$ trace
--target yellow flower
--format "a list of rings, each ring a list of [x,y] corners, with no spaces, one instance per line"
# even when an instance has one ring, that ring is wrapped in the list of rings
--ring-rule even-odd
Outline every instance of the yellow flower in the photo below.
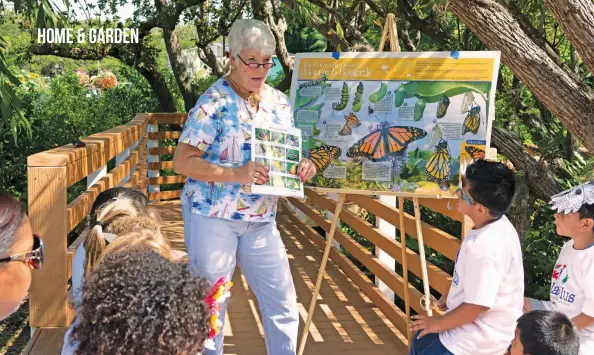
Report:
[[[29,76],[29,78],[34,79],[38,78],[38,75],[34,73],[30,73]]]

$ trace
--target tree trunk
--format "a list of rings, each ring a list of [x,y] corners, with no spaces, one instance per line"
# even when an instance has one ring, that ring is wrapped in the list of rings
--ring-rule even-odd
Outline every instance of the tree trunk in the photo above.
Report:
[[[294,61],[290,56],[286,47],[284,34],[286,30],[287,26],[284,16],[279,11],[273,12],[273,0],[266,0],[264,6],[264,13],[265,17],[264,21],[269,27],[275,38],[276,46],[275,50],[277,57],[282,65],[285,77],[291,77],[293,69]]]
[[[527,178],[527,183],[533,196],[548,202],[551,196],[561,191],[553,176],[547,167],[541,164],[528,154],[521,142],[503,129],[497,127],[493,127],[492,134],[492,146],[498,149],[499,153],[507,157],[513,164],[516,170],[524,172]]]
[[[162,74],[155,69],[152,70],[145,66],[140,66],[136,68],[140,74],[149,82],[153,91],[159,102],[161,112],[178,112],[175,102],[174,98],[168,87],[164,77],[163,78]]]
[[[577,51],[581,56],[584,63],[590,72],[594,73],[594,2],[591,0],[545,0],[545,5],[551,12],[557,21],[562,26],[564,32],[575,47]]]
[[[594,150],[594,121],[590,118],[594,109],[594,99],[590,90],[583,84],[574,79],[573,75],[558,65],[537,45],[529,38],[506,8],[492,0],[449,0],[449,8],[492,50],[498,50],[502,52],[502,60],[522,81],[536,96],[546,106],[561,120],[565,127],[581,140],[588,150]]]
[[[197,93],[193,90],[191,82],[190,73],[182,59],[181,49],[177,35],[173,29],[165,28],[163,31],[165,45],[175,78],[183,98],[186,112],[189,112],[194,106],[198,98]]]
[[[521,242],[523,242],[525,233],[530,230],[531,224],[531,218],[534,208],[535,199],[531,194],[529,186],[529,178],[527,172],[523,171],[515,174],[516,187],[515,190],[516,192],[513,204],[508,214],[510,221],[514,226],[520,238]]]

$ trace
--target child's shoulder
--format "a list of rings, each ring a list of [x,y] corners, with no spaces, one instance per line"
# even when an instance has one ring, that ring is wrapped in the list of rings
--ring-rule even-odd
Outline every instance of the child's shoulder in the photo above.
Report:
[[[519,249],[519,238],[516,229],[505,216],[488,226],[482,228],[474,233],[471,241],[469,241],[472,245],[470,249],[472,254],[486,256],[484,257],[491,255],[498,258],[509,252],[511,250]]]

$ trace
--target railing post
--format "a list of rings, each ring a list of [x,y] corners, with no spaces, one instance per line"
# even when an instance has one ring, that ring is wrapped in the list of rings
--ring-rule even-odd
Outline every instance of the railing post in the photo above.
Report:
[[[116,167],[118,166],[127,159],[130,155],[136,148],[138,144],[142,139],[140,136],[139,140],[134,143],[129,147],[122,151],[120,154],[116,155]],[[131,174],[134,170],[138,164],[138,162],[136,165],[131,167],[130,169],[130,173],[126,175],[119,185],[120,186],[124,185],[128,180],[129,179]]]
[[[152,170],[148,169],[148,178],[156,177],[160,177],[160,170]],[[154,162],[160,162],[160,155],[151,155],[149,151],[148,160],[149,163]],[[149,185],[148,190],[149,193],[160,192],[160,185]],[[159,140],[148,139],[148,148],[157,147],[159,146]],[[148,124],[147,128],[148,132],[158,132],[158,124]]]
[[[32,271],[32,284],[30,290],[30,327],[65,327],[69,325],[73,315],[68,304],[68,290],[67,225],[67,167],[28,167],[28,212],[33,232],[40,235],[44,243],[44,266],[39,270]]]
[[[395,226],[380,218],[376,218],[376,224],[380,232],[385,236],[392,239],[396,239],[396,230]],[[396,260],[376,246],[375,250],[375,254],[386,268],[395,272]],[[394,292],[385,284],[379,278],[375,277],[375,283],[385,296],[394,302]],[[396,196],[379,196],[379,200],[393,208],[396,208]],[[407,270],[403,270],[403,272],[407,272]]]
[[[91,187],[107,174],[107,165],[104,165],[87,176],[87,188]]]
[[[328,193],[328,198],[333,200],[337,202],[339,197],[338,193]],[[334,239],[333,238],[332,245],[333,247],[339,250],[341,249],[341,246],[339,242]],[[326,212],[326,218],[331,221],[333,220],[334,216],[334,214],[330,212]],[[337,229],[340,229],[341,224],[341,220],[339,219],[337,223]]]

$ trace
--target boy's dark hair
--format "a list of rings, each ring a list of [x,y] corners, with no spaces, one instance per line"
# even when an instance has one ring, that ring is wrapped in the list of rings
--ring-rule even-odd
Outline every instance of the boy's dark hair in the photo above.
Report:
[[[498,162],[483,160],[478,160],[468,166],[465,173],[464,180],[470,183],[469,193],[473,200],[489,209],[490,215],[494,218],[499,218],[505,214],[511,206],[515,192],[515,178],[512,171],[502,163]]]
[[[77,345],[76,355],[91,354],[195,354],[201,352],[210,331],[210,309],[204,300],[210,290],[207,282],[203,279],[192,277],[186,263],[175,263],[145,247],[135,247],[128,250],[111,253],[90,273],[82,288],[82,301],[77,310],[78,323],[74,326],[71,335],[71,342]]]
[[[537,355],[541,354],[558,355],[578,355],[579,351],[579,339],[575,327],[568,317],[563,313],[552,311],[537,310],[525,314],[520,317],[517,322],[517,327],[520,333],[520,338],[525,354]]]

